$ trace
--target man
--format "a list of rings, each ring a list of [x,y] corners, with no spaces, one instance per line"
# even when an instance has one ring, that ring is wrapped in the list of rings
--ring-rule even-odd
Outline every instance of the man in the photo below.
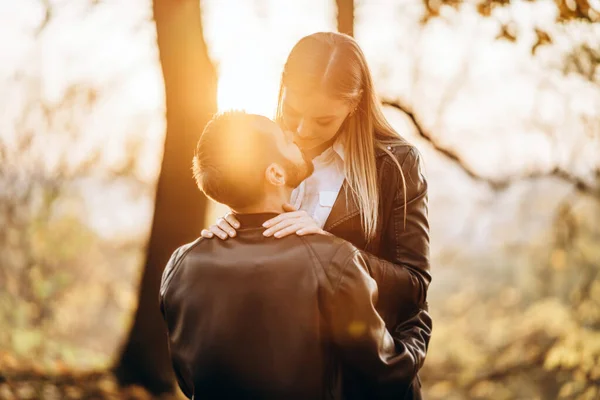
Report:
[[[373,384],[373,398],[386,397],[402,398],[423,362],[431,330],[431,322],[424,309],[400,326],[406,339],[394,341],[376,311],[377,285],[368,272],[378,269],[377,261],[367,261],[353,245],[331,235],[291,236],[280,239],[264,237],[262,223],[281,212],[293,189],[312,173],[312,165],[293,142],[275,123],[264,117],[237,112],[230,112],[215,117],[207,126],[198,144],[194,160],[194,174],[199,187],[207,196],[230,207],[242,225],[236,237],[227,241],[197,240],[176,250],[164,271],[160,291],[160,308],[167,325],[173,366],[181,389],[187,397],[201,399],[304,399],[341,398],[341,362],[358,371]]]

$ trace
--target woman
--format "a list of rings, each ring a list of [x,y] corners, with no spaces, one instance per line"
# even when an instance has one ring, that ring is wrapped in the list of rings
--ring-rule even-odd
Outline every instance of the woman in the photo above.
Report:
[[[382,113],[365,57],[355,40],[348,36],[336,33],[315,33],[300,40],[291,51],[284,68],[280,87],[277,118],[282,127],[293,132],[298,146],[313,159],[316,172],[294,191],[290,204],[284,206],[285,212],[265,223],[265,236],[283,237],[292,234],[302,235],[328,232],[351,242],[361,250],[364,257],[378,257],[388,262],[389,268],[374,277],[379,285],[378,310],[384,318],[389,330],[403,336],[402,323],[426,308],[426,293],[430,282],[427,183],[422,174],[421,158],[417,150],[393,130]],[[203,237],[233,237],[240,224],[229,214],[201,233]],[[348,378],[351,372],[345,370],[344,389],[349,398],[369,398],[368,387],[356,377]],[[420,398],[420,383],[417,376],[405,398]]]

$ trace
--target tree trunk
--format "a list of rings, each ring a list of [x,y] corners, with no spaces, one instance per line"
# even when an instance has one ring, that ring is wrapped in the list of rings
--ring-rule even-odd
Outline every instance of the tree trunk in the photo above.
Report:
[[[121,385],[138,384],[156,394],[172,391],[174,387],[174,377],[168,352],[166,330],[158,306],[158,292],[162,272],[173,251],[179,246],[196,239],[203,225],[208,201],[197,188],[191,174],[191,162],[195,147],[204,126],[216,111],[216,74],[209,57],[203,35],[199,0],[153,0],[153,7],[160,61],[165,83],[167,131],[161,168],[157,186],[153,221],[144,269],[139,290],[139,304],[129,336],[114,370]]]
[[[354,37],[354,0],[336,0],[338,10],[337,19],[337,26],[338,32],[346,34]]]

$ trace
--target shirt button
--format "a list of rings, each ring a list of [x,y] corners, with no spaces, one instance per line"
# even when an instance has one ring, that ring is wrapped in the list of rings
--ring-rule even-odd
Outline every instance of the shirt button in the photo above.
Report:
[[[391,146],[387,146],[388,151],[389,150],[392,150],[392,147]]]

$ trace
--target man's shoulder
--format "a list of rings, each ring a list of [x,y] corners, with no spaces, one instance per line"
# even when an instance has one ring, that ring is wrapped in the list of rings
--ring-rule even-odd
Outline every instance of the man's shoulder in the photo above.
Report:
[[[313,254],[318,260],[320,264],[324,267],[334,264],[340,265],[350,256],[355,253],[356,247],[349,242],[336,236],[329,234],[317,234],[304,236],[302,238]]]
[[[348,267],[352,270],[352,261],[358,252],[358,250],[352,243],[332,235],[313,235],[303,237],[313,253],[313,263],[316,268],[316,273],[323,278],[322,280],[329,289],[335,291],[343,276],[348,275]]]
[[[161,296],[164,294],[168,286],[176,272],[182,263],[182,260],[199,244],[205,239],[201,237],[191,242],[183,245],[176,249],[171,256],[163,272],[160,287],[160,292]]]

